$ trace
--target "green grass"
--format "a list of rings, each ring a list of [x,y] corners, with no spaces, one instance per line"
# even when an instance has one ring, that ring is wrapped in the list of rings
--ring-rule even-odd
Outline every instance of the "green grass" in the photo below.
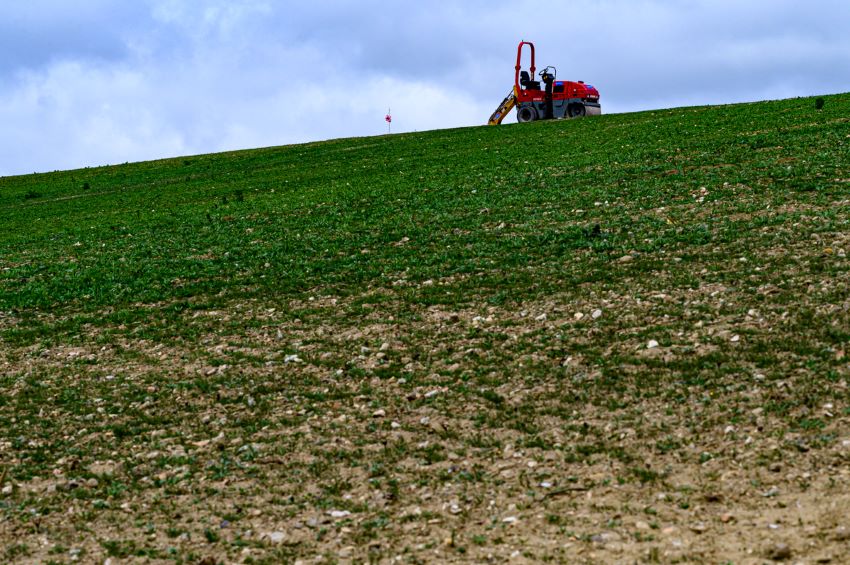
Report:
[[[246,547],[257,563],[334,552],[335,537],[351,535],[369,559],[444,542],[444,533],[416,541],[413,531],[469,516],[451,529],[451,546],[480,561],[510,532],[487,514],[490,497],[510,494],[523,501],[517,512],[552,499],[549,516],[565,516],[563,494],[616,485],[642,492],[665,487],[677,465],[700,470],[738,456],[716,442],[760,429],[792,460],[830,449],[845,430],[850,322],[847,305],[850,243],[850,95],[825,96],[821,111],[812,99],[669,110],[493,128],[484,127],[335,141],[0,179],[0,483],[29,486],[0,499],[0,518],[29,533],[5,544],[8,560],[38,551],[40,532],[75,507],[70,526],[51,533],[51,547],[74,548],[90,537],[86,555],[191,560],[209,554],[239,556]],[[511,449],[534,459],[522,474],[505,478],[492,464]],[[577,530],[576,541],[597,533],[565,518],[540,528]],[[276,546],[256,537],[277,528],[294,538]],[[330,511],[349,511],[345,519],[303,526]],[[676,499],[662,515],[691,509],[689,501]],[[539,554],[556,561],[564,557],[551,547]],[[419,499],[422,489],[454,493]],[[540,482],[555,483],[570,483],[546,493]],[[459,511],[438,519],[451,502]],[[135,516],[157,527],[131,524]],[[125,530],[107,529],[116,519]]]

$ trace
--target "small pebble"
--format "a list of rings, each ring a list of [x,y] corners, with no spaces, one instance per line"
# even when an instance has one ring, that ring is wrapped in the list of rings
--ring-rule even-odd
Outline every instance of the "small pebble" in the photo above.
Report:
[[[767,553],[767,557],[775,561],[782,561],[788,559],[792,556],[792,552],[790,547],[786,544],[780,542],[773,545],[768,549]]]

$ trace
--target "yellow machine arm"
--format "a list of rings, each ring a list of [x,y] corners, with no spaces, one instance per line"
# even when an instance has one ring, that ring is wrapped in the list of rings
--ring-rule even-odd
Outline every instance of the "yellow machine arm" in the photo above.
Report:
[[[507,115],[515,106],[517,101],[515,87],[513,87],[509,93],[491,116],[488,122],[488,125],[499,125]]]

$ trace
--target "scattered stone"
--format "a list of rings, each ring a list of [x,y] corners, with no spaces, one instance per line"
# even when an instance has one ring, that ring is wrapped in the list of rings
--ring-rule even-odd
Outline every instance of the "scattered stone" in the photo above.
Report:
[[[607,531],[591,536],[591,542],[602,545],[617,542],[621,541],[621,536],[615,532],[611,531]]]
[[[13,490],[13,487],[10,483],[9,485],[5,485],[0,492],[4,495],[8,495],[12,494]]]
[[[733,335],[730,340],[732,343],[736,343],[740,341],[740,336],[738,335]]]
[[[339,510],[332,510],[328,512],[328,515],[335,519],[343,518],[347,517],[351,515],[351,511]]]
[[[386,411],[383,409],[379,409],[374,412],[373,411],[372,417],[375,418],[382,418],[386,416]]]
[[[452,504],[449,510],[451,514],[456,515],[461,513],[462,509],[456,504]]]
[[[547,319],[547,315],[548,314],[544,313],[535,318],[535,320],[540,322],[548,320]]]
[[[392,429],[397,429],[401,428],[401,424],[399,422],[395,421],[394,421],[390,423]]]
[[[439,422],[435,421],[431,421],[429,426],[432,431],[438,434],[443,434],[446,430],[444,426]]]
[[[508,524],[513,524],[517,522],[518,518],[514,516],[510,516],[503,518],[502,522]]]
[[[778,462],[774,462],[769,465],[769,471],[774,473],[778,473],[781,472],[782,468],[782,464]]]
[[[592,312],[591,316],[594,320],[599,319],[602,315],[603,313],[601,309],[597,309]]]
[[[625,255],[621,257],[617,260],[621,263],[625,263],[633,261],[634,257],[631,255]]]
[[[763,496],[767,498],[773,498],[779,495],[780,491],[779,487],[773,486],[764,493]]]
[[[775,561],[783,561],[789,559],[792,555],[792,550],[786,543],[779,542],[769,547],[766,553],[767,557]]]
[[[659,347],[659,342],[653,339],[654,340],[649,340],[646,347],[648,349],[653,349]]]
[[[584,313],[580,312],[576,312],[574,315],[574,319],[578,321],[582,320],[584,317],[585,316]]]
[[[271,542],[275,544],[279,544],[283,542],[285,538],[284,532],[278,531],[267,533],[263,536]]]
[[[844,526],[839,526],[834,530],[832,538],[836,541],[850,541],[850,529]]]
[[[734,516],[730,513],[725,513],[720,516],[720,521],[725,524],[730,522],[734,520]]]
[[[692,531],[698,534],[702,534],[708,530],[708,528],[706,524],[702,522],[697,523],[693,524],[690,527],[691,531]]]
[[[296,354],[292,354],[290,355],[286,355],[284,359],[284,363],[301,363],[304,361]]]
[[[651,528],[649,524],[647,522],[643,521],[637,521],[635,525],[636,529],[641,530],[648,530]]]

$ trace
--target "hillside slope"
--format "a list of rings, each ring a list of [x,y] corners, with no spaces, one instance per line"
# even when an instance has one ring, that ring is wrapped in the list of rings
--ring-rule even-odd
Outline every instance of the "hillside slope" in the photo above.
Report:
[[[827,96],[820,112],[811,99],[606,116],[589,119],[363,138],[0,179],[0,545],[3,561],[97,561],[127,557],[162,562],[275,562],[313,559],[400,562],[500,561],[635,562],[761,562],[766,558],[837,559],[850,551],[850,426],[848,343],[850,336],[850,95]]]

